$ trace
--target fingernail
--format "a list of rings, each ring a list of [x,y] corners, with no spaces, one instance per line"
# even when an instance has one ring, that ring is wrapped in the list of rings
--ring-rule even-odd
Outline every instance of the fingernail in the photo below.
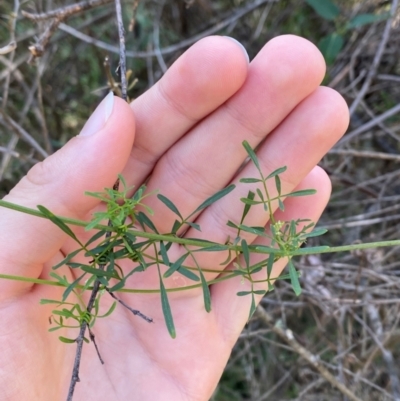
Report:
[[[249,58],[249,56],[246,49],[245,48],[240,42],[233,38],[229,36],[224,36],[227,38],[231,40],[236,43],[236,44],[240,46],[240,47],[244,53],[246,57],[248,62],[250,61]]]
[[[109,118],[112,113],[114,104],[114,95],[111,91],[102,101],[98,106],[84,126],[79,135],[80,136],[89,136],[93,135],[102,129],[105,125]]]

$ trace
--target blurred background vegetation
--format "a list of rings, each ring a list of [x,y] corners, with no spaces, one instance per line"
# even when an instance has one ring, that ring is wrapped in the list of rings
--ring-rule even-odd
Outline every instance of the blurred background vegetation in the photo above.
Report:
[[[128,0],[123,3],[126,28],[134,18],[134,29],[127,31],[128,67],[132,71],[129,95],[132,100],[152,86],[186,49],[200,38],[211,34],[232,36],[245,45],[252,59],[268,40],[278,35],[290,33],[302,36],[318,44],[329,66],[323,83],[338,90],[348,102],[351,113],[351,124],[345,138],[320,162],[334,182],[332,199],[319,225],[329,229],[329,233],[311,245],[337,245],[399,238],[400,201],[400,103],[399,24],[398,1],[357,0]],[[275,291],[266,296],[261,305],[267,315],[256,315],[243,332],[212,400],[216,401],[313,400],[362,400],[367,401],[400,400],[399,374],[400,342],[400,280],[399,247],[351,253],[306,257],[296,260],[296,266],[302,273],[303,295],[295,298],[287,282],[278,282]],[[0,6],[0,194],[5,195],[32,165],[59,148],[78,132],[90,114],[118,77],[114,72],[118,64],[118,39],[113,4],[104,0],[102,5],[72,15],[67,19],[46,19],[36,22],[21,12],[44,13],[74,4],[74,0],[2,0]],[[11,41],[17,43],[14,51],[6,52]],[[54,29],[46,40],[50,24]]]

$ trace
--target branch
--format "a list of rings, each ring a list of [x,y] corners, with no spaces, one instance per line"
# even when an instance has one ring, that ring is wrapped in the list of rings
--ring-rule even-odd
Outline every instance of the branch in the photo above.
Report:
[[[342,394],[352,401],[363,401],[359,398],[344,385],[337,380],[321,363],[318,356],[314,355],[295,340],[292,330],[286,329],[274,324],[273,318],[260,306],[257,307],[257,312],[262,321],[272,328],[273,331],[282,339],[291,346],[291,348],[307,361],[312,366],[320,373],[320,375],[334,387],[338,389]]]

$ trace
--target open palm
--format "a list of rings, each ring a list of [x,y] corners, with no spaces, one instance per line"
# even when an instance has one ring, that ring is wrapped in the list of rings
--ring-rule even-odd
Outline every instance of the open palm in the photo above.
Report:
[[[227,37],[210,37],[199,41],[180,57],[160,81],[129,106],[119,99],[100,105],[83,130],[85,134],[74,138],[59,151],[32,169],[5,199],[29,207],[42,204],[58,215],[87,220],[99,205],[96,199],[85,196],[84,191],[99,191],[112,186],[118,173],[122,173],[129,185],[139,186],[146,181],[149,192],[156,189],[174,202],[185,217],[207,198],[230,183],[236,184],[236,189],[194,218],[202,232],[190,230],[184,235],[223,243],[235,234],[225,223],[240,219],[243,206],[239,199],[247,194],[250,185],[239,184],[239,178],[258,176],[252,163],[241,167],[247,156],[241,142],[246,139],[253,148],[259,145],[257,154],[265,175],[285,165],[289,168],[281,177],[283,193],[299,188],[316,188],[319,192],[312,198],[287,198],[284,212],[276,211],[276,218],[282,220],[301,218],[318,219],[330,195],[330,182],[326,175],[316,164],[345,131],[348,121],[347,107],[342,98],[332,89],[319,87],[325,72],[323,58],[313,44],[294,36],[283,36],[270,40],[249,65],[243,49]],[[79,382],[75,392],[74,400],[151,400],[180,401],[208,400],[216,386],[235,342],[247,320],[250,300],[235,295],[248,287],[238,278],[211,285],[212,312],[205,312],[201,290],[185,291],[169,296],[177,333],[177,339],[171,339],[165,327],[159,294],[145,295],[119,294],[126,303],[154,319],[154,324],[144,321],[121,306],[108,318],[97,322],[93,332],[105,363],[101,365],[92,344],[84,346]],[[41,298],[59,299],[63,289],[2,280],[0,286],[0,400],[64,400],[68,389],[76,346],[61,343],[56,334],[48,332],[51,309],[37,304]],[[0,208],[0,273],[47,279],[52,267],[76,247],[62,231],[48,221]],[[148,197],[147,202],[155,213],[152,219],[159,232],[169,232],[176,217],[155,197]],[[149,271],[136,276],[131,284],[137,288],[158,288],[158,274]],[[203,268],[220,269],[226,254],[204,253],[197,258]],[[246,220],[248,225],[268,226],[267,216],[252,208]],[[167,287],[181,287],[189,284],[183,276],[177,275],[166,280]],[[274,266],[273,276],[277,276],[285,266],[283,260]],[[265,239],[249,235],[247,241],[266,244]],[[71,281],[75,274],[63,266],[61,272]],[[113,300],[106,293],[102,299],[105,310]],[[171,257],[180,255],[183,250],[178,246],[171,248]],[[74,339],[78,332],[70,330],[61,334]],[[88,234],[77,228],[75,233],[85,240]],[[207,280],[218,276],[209,274]]]

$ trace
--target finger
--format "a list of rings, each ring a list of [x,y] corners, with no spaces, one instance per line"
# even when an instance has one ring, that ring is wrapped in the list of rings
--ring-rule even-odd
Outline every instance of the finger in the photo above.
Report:
[[[160,193],[173,201],[183,216],[187,216],[202,202],[227,184],[234,176],[246,156],[241,142],[246,139],[255,148],[275,127],[283,121],[298,104],[318,87],[324,75],[324,61],[318,49],[307,40],[293,36],[283,36],[272,40],[264,47],[250,65],[247,80],[240,90],[226,103],[196,127],[167,152],[157,164],[148,185],[148,191],[159,189]],[[155,199],[149,198],[148,204],[155,212],[153,221],[161,232],[169,232],[176,217]]]
[[[213,312],[225,339],[233,345],[247,321],[249,314],[251,302],[251,296],[240,297],[235,294],[240,291],[251,291],[251,285],[247,280],[243,281],[240,276],[221,282],[212,286],[211,289]],[[317,194],[312,196],[312,200],[308,197],[288,198],[285,203],[285,212],[277,211],[275,214],[276,221],[289,221],[299,219],[309,219],[316,222],[319,218],[327,204],[331,191],[331,186],[329,178],[325,172],[320,168],[316,166],[307,176],[296,189],[317,188]],[[281,259],[274,264],[270,277],[279,277],[288,260]],[[250,261],[251,265],[258,262],[262,259],[260,255],[251,255]],[[257,238],[255,243],[262,245],[271,245],[265,238]],[[253,279],[258,280],[266,278],[266,273],[264,269]],[[267,284],[262,285],[258,284],[257,290],[261,287],[267,291]],[[261,300],[262,296],[256,296],[256,304]]]
[[[110,94],[106,97],[84,127],[80,135],[72,139],[60,150],[32,168],[4,200],[35,209],[38,204],[44,205],[54,213],[66,217],[83,219],[93,207],[99,203],[98,199],[84,195],[86,191],[101,191],[106,187],[111,187],[125,164],[134,138],[134,116],[128,104]],[[47,220],[0,208],[0,219],[2,226],[0,233],[1,253],[0,273],[38,277],[42,268],[42,264],[51,258],[60,248],[67,236],[60,229]],[[16,282],[0,282],[2,296],[5,290],[9,293],[25,286]]]
[[[243,47],[231,38],[214,36],[200,40],[187,51],[175,62],[158,83],[133,102],[131,106],[135,113],[137,132],[134,146],[123,174],[127,179],[130,185],[140,185],[150,173],[160,156],[166,151],[190,129],[201,120],[231,97],[241,86],[246,78],[248,65],[248,57]]]
[[[348,124],[348,108],[342,97],[336,92],[329,88],[321,87],[301,103],[279,127],[272,133],[260,147],[257,153],[259,161],[264,177],[280,167],[287,166],[287,171],[281,174],[281,195],[290,193],[307,175],[334,144],[344,133]],[[246,198],[250,190],[256,193],[257,187],[264,194],[264,187],[260,184],[245,184],[240,182],[240,178],[261,178],[254,164],[249,162],[233,181],[236,186],[235,190],[205,210],[196,221],[201,227],[201,232],[191,229],[186,236],[209,240],[219,243],[225,243],[229,237],[232,242],[237,235],[237,229],[226,226],[229,220],[239,225],[244,206],[240,198]],[[265,212],[262,205],[258,205],[251,208],[244,222],[248,226],[265,226],[269,217],[269,213]],[[197,260],[200,265],[205,267],[221,263],[226,259],[227,255],[223,253],[199,252]],[[266,186],[270,197],[277,196],[275,179],[266,180]],[[239,235],[250,243],[256,236],[242,231]],[[275,200],[271,205],[273,213],[277,208],[278,204]],[[256,200],[260,200],[257,195]]]

